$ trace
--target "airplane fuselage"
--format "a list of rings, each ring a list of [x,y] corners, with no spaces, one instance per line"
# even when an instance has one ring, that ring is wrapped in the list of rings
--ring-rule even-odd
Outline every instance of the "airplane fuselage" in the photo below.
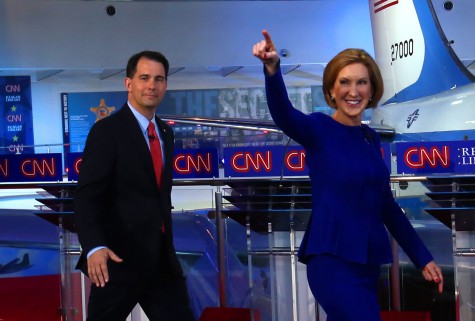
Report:
[[[475,82],[467,85],[434,95],[400,103],[396,103],[380,106],[374,109],[371,120],[371,124],[384,125],[394,128],[396,133],[396,140],[411,141],[430,141],[475,140]]]

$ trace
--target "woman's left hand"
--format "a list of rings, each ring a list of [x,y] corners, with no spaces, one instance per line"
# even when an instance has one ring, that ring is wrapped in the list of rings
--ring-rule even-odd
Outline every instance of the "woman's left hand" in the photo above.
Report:
[[[433,261],[431,261],[423,268],[422,273],[423,277],[428,281],[433,281],[438,284],[438,289],[439,293],[442,293],[443,289],[443,275],[442,275],[440,267]]]

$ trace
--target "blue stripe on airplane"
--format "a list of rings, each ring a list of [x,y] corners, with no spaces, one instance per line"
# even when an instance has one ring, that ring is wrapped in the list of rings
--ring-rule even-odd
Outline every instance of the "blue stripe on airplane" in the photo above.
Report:
[[[418,16],[425,42],[425,54],[423,66],[419,79],[412,85],[406,88],[387,100],[384,104],[408,101],[420,97],[429,96],[456,87],[463,86],[475,81],[475,77],[470,73],[456,55],[442,31],[434,10],[430,0],[414,0],[414,5]]]

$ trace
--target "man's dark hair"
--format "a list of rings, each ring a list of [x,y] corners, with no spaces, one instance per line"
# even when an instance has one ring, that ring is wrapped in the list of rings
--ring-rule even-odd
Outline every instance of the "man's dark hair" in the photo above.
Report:
[[[148,51],[143,51],[136,54],[129,58],[126,69],[126,77],[133,78],[137,70],[137,66],[138,62],[141,58],[145,58],[163,64],[165,71],[166,78],[168,77],[169,63],[166,57],[162,53],[154,51],[150,51],[146,50]]]

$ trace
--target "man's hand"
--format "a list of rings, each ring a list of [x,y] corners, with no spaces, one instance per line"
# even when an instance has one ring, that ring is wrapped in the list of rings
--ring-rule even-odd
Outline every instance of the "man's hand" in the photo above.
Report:
[[[88,275],[91,281],[98,287],[104,287],[109,280],[108,270],[107,265],[107,260],[110,259],[118,263],[122,262],[123,260],[117,256],[114,252],[107,248],[102,248],[93,253],[87,260],[88,271]]]
[[[253,47],[253,55],[259,59],[265,64],[266,70],[269,75],[273,75],[277,70],[277,66],[280,59],[275,46],[269,34],[266,30],[262,30],[262,34],[265,39],[257,43]]]

